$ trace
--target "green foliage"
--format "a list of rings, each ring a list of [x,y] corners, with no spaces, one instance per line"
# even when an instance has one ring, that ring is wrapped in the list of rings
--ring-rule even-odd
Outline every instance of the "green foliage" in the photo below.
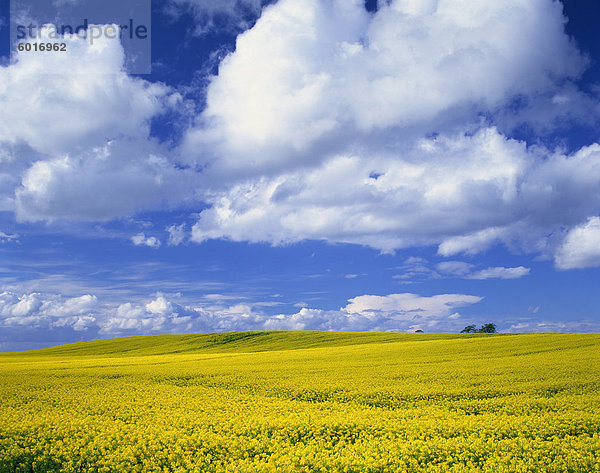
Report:
[[[600,334],[445,335],[433,334],[340,334],[324,332],[252,332],[239,334],[144,337],[79,344],[35,352],[0,354],[0,473],[93,472],[207,472],[368,472],[595,472],[600,464]]]
[[[477,330],[475,325],[469,325],[464,328],[460,333],[496,333],[496,325],[492,323],[488,323],[483,325],[478,329]]]
[[[461,332],[462,333],[476,333],[477,331],[476,326],[473,324],[465,327]]]
[[[480,329],[477,331],[480,333],[496,333],[496,325],[492,323],[489,323],[482,325]]]

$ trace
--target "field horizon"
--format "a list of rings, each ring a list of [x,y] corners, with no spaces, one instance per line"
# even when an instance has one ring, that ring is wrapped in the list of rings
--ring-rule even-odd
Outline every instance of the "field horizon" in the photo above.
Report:
[[[256,330],[250,331],[206,332],[183,334],[157,334],[116,337],[57,344],[49,347],[15,351],[0,351],[0,355],[83,355],[87,356],[100,355],[137,355],[191,353],[205,351],[241,351],[246,350],[250,352],[262,351],[287,350],[333,346],[342,346],[413,341],[447,340],[476,338],[548,335],[564,336],[573,335],[591,336],[600,335],[600,332],[517,332],[475,333],[433,332],[424,333],[402,332],[384,332],[372,331],[364,332],[342,331],[298,330]]]
[[[463,333],[441,332],[418,333],[408,332],[386,332],[370,331],[366,332],[305,330],[255,330],[253,331],[237,331],[179,334],[157,334],[116,337],[65,343],[37,349],[0,352],[0,354],[28,354],[35,355],[66,354],[97,355],[101,354],[134,355],[180,353],[190,353],[207,350],[238,350],[261,351],[284,350],[333,346],[341,346],[412,341],[444,340],[498,336],[565,334],[561,332],[493,333]]]

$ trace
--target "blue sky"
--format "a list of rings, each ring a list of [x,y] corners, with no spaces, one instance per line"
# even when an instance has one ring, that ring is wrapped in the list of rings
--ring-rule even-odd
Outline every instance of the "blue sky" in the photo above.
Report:
[[[125,73],[121,43],[108,40],[95,48],[79,38],[69,38],[68,53],[9,57],[9,1],[0,2],[0,351],[21,350],[84,340],[141,334],[273,329],[458,331],[468,324],[495,323],[501,331],[599,331],[600,323],[598,285],[600,273],[600,46],[596,30],[600,9],[596,1],[509,0],[482,2],[447,0],[371,2],[332,0],[227,1],[173,0],[152,4],[152,75]]]

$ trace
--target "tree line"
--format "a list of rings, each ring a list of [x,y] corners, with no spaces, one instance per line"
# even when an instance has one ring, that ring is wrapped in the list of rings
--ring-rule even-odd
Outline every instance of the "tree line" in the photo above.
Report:
[[[473,325],[468,325],[459,333],[496,333],[496,325],[492,323],[486,323],[488,324],[484,324],[478,329],[477,330],[476,325],[472,324]]]

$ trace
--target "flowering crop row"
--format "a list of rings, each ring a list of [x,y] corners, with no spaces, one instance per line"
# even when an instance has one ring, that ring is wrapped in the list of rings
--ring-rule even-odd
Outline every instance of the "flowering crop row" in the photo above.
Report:
[[[0,355],[0,473],[31,472],[427,472],[600,472],[600,335],[556,335],[542,334],[423,340],[260,352],[196,353],[137,356],[22,354]]]

